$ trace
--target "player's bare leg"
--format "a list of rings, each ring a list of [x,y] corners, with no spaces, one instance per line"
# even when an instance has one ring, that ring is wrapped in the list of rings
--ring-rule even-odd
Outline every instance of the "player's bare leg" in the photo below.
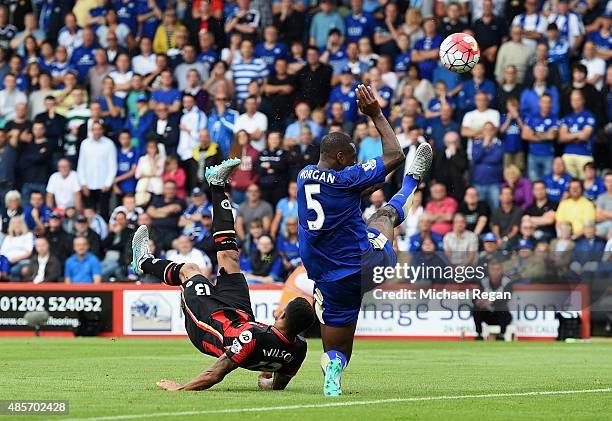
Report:
[[[388,204],[384,206],[374,213],[367,222],[368,228],[374,228],[381,232],[389,241],[393,241],[394,235],[394,228],[402,223],[411,207],[414,194],[422,177],[430,168],[433,158],[433,151],[431,147],[428,143],[422,143],[417,149],[414,159],[407,171],[400,189],[391,199]]]

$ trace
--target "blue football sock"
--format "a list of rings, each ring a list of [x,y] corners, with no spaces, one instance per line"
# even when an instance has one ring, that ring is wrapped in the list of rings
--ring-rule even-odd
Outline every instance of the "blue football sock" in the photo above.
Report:
[[[388,203],[390,205],[398,212],[400,223],[404,221],[405,217],[412,205],[413,196],[416,189],[418,185],[418,182],[411,174],[406,174],[403,180],[402,186],[398,192],[394,195]]]
[[[335,350],[331,350],[326,352],[322,355],[321,362],[321,368],[324,375],[325,375],[325,370],[330,360],[340,359],[342,366],[343,370],[347,365],[347,361],[345,355],[341,352]]]

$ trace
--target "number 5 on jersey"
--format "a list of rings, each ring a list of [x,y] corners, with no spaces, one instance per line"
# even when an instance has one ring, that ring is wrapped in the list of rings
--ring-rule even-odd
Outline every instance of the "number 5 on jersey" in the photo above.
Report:
[[[307,220],[309,230],[318,230],[322,228],[325,219],[325,215],[322,207],[320,202],[312,197],[312,196],[320,193],[320,184],[308,184],[304,186],[304,192],[305,190],[307,208],[314,211],[316,214],[316,219],[313,221]]]

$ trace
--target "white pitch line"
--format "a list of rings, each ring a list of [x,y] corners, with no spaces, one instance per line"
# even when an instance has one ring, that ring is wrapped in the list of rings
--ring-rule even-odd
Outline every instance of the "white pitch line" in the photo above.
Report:
[[[451,400],[494,398],[538,396],[563,395],[595,393],[612,393],[612,388],[608,388],[575,390],[543,391],[522,392],[510,393],[498,393],[446,396],[394,398],[373,400],[336,402],[293,405],[267,407],[233,408],[214,410],[188,411],[176,412],[165,412],[145,414],[121,415],[84,418],[74,418],[66,419],[63,421],[116,421],[147,418],[215,414],[224,414],[250,412],[283,411],[287,410],[358,406],[384,404],[404,402],[436,401]]]

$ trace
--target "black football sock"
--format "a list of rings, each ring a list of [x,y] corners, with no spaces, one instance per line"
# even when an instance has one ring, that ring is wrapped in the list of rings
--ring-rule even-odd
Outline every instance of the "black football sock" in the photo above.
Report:
[[[231,204],[225,193],[224,187],[211,184],[210,186],[213,206],[213,236],[217,251],[232,250],[238,250],[235,231],[233,214]]]
[[[173,262],[169,260],[161,259],[147,258],[142,262],[141,267],[144,272],[152,275],[162,280],[163,283],[173,286],[181,286],[180,271],[183,265]]]

